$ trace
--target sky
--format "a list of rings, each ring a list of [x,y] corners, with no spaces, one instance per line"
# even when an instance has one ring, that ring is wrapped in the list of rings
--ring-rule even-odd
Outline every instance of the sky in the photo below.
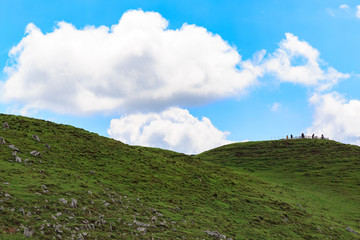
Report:
[[[68,124],[133,145],[157,147],[190,154],[202,152],[218,146],[235,142],[279,139],[291,134],[298,137],[302,133],[326,137],[340,142],[360,145],[360,31],[360,2],[343,0],[251,0],[197,1],[133,0],[129,1],[93,0],[56,0],[50,1],[0,0],[0,112],[38,118],[64,124]]]

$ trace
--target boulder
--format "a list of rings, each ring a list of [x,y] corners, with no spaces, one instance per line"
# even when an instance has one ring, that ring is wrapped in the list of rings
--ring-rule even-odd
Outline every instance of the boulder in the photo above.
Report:
[[[34,149],[31,153],[30,151],[30,154],[36,157],[40,156],[41,154],[41,153],[35,150]]]
[[[0,144],[6,144],[6,142],[4,138],[2,137],[0,137]]]
[[[60,198],[59,201],[64,204],[67,204],[67,200],[64,198]]]
[[[4,124],[2,125],[4,130],[7,129],[9,129],[9,125],[6,121],[2,123]]]
[[[70,207],[75,208],[77,207],[77,200],[73,198],[71,202]]]
[[[19,151],[20,150],[13,145],[8,145],[9,148],[15,151]]]
[[[212,231],[208,230],[203,232],[205,232],[206,233],[210,236],[214,238],[215,239],[221,240],[222,239],[226,239],[226,236],[222,234],[221,234],[217,231]]]
[[[38,135],[34,134],[33,136],[32,134],[32,138],[37,141],[40,142],[41,142],[41,141]]]
[[[31,237],[34,233],[35,232],[31,229],[27,227],[24,228],[24,233],[23,234],[27,237]]]

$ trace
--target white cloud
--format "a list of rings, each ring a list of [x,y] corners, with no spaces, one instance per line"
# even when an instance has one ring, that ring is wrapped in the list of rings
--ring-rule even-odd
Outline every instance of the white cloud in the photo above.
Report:
[[[350,6],[346,4],[343,4],[339,6],[339,8],[345,10],[349,10],[350,8]]]
[[[290,33],[286,33],[286,38],[280,42],[279,47],[274,53],[264,58],[263,65],[264,71],[273,75],[282,82],[289,82],[315,87],[317,90],[322,91],[330,88],[341,79],[346,79],[350,75],[341,73],[330,67],[322,67],[320,63],[324,62],[319,57],[320,54],[318,50],[314,48],[307,42],[299,40],[298,37]]]
[[[136,10],[125,13],[118,23],[109,28],[105,26],[95,27],[90,25],[80,30],[68,23],[60,22],[53,32],[44,34],[33,24],[29,24],[26,29],[26,35],[17,46],[13,47],[9,54],[11,64],[3,70],[10,76],[1,88],[2,100],[12,103],[23,104],[24,109],[45,109],[62,113],[83,114],[108,111],[129,112],[136,110],[159,110],[173,105],[182,106],[204,102],[242,93],[249,86],[255,82],[257,76],[256,67],[248,61],[242,62],[239,53],[218,35],[210,33],[203,27],[184,24],[180,29],[172,30],[167,28],[168,22],[159,13]]]
[[[330,16],[334,17],[336,15],[334,11],[330,8],[327,8],[326,11]]]
[[[357,5],[356,8],[357,9],[356,12],[356,17],[359,18],[360,18],[360,5]]]
[[[133,114],[117,119],[112,119],[108,134],[113,138],[129,144],[163,148],[185,153],[199,153],[218,146],[230,143],[231,142],[225,138],[229,133],[221,131],[214,127],[209,119],[204,117],[200,120],[191,115],[187,110],[176,108],[171,108],[158,114],[154,113],[142,114]]]
[[[276,102],[272,105],[272,106],[270,110],[273,112],[278,112],[280,110],[281,106],[281,104]]]
[[[314,94],[310,99],[310,103],[314,105],[315,108],[314,121],[312,125],[308,130],[308,134],[314,133],[319,136],[323,134],[327,137],[343,142],[348,143],[356,144],[360,145],[360,100],[352,100],[348,101],[338,93],[334,92],[323,95],[319,94]]]

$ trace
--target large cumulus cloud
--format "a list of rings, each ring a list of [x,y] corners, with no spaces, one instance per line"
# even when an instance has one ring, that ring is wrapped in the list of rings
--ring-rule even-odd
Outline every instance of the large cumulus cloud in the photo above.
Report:
[[[185,153],[198,153],[222,145],[230,143],[231,142],[225,138],[229,133],[218,130],[211,122],[208,118],[204,117],[200,120],[191,115],[187,110],[176,108],[171,108],[158,114],[157,113],[139,114],[133,114],[117,119],[112,119],[108,134],[112,137],[126,143],[131,144],[154,147],[159,147]]]
[[[9,77],[2,87],[1,95],[3,100],[22,105],[24,109],[45,109],[62,113],[81,114],[110,111],[127,112],[134,110],[150,110],[157,111],[173,105],[184,105],[202,103],[242,92],[255,81],[257,74],[247,62],[242,62],[239,53],[218,35],[208,32],[205,28],[186,24],[175,30],[168,29],[168,23],[159,13],[134,10],[125,13],[117,24],[110,28],[103,26],[98,27],[88,26],[79,30],[69,23],[59,22],[53,32],[44,34],[34,24],[29,24],[26,29],[26,35],[19,44],[11,50],[9,65],[5,70]]]
[[[314,133],[319,136],[323,134],[327,137],[343,142],[360,145],[360,101],[355,99],[351,100],[347,100],[344,96],[336,92],[332,92],[325,94],[314,94],[310,99],[310,103],[315,107],[314,121],[312,125],[308,130],[308,134]]]

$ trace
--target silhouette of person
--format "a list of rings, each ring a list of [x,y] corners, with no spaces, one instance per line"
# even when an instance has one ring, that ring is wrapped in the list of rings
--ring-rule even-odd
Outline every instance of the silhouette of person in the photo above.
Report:
[[[324,139],[324,135],[322,133],[321,138],[322,139]]]
[[[291,139],[293,139],[293,135],[291,133]]]
[[[302,133],[301,136],[302,139],[306,138],[305,137],[304,133]]]
[[[312,133],[312,139],[316,138],[315,137],[314,133],[313,135]]]

